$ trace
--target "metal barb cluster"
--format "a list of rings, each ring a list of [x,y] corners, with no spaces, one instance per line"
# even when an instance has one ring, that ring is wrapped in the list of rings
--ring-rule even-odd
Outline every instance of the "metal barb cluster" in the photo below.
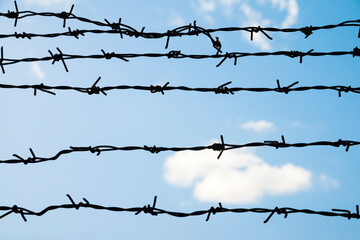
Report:
[[[0,160],[0,164],[17,164],[21,163],[25,164],[32,163],[38,163],[56,160],[62,156],[76,152],[85,152],[96,153],[97,156],[103,152],[118,151],[132,151],[141,150],[156,154],[168,151],[176,152],[185,151],[200,151],[208,149],[215,151],[219,151],[218,159],[222,156],[223,152],[229,150],[254,147],[272,147],[276,149],[283,148],[297,148],[315,146],[320,146],[345,147],[345,151],[347,152],[351,146],[355,146],[360,145],[360,141],[344,140],[340,139],[336,141],[321,141],[306,143],[286,143],[284,136],[281,136],[281,141],[275,141],[253,142],[241,144],[226,144],[222,135],[221,136],[221,142],[210,145],[204,146],[182,147],[160,147],[154,146],[150,147],[146,145],[142,146],[127,146],[119,147],[107,145],[103,145],[91,147],[76,147],[70,146],[70,148],[61,150],[53,156],[49,157],[39,157],[35,155],[34,151],[30,148],[31,157],[25,158],[13,153],[14,159]]]
[[[286,207],[281,208],[277,207],[273,209],[265,208],[224,208],[220,202],[218,207],[213,207],[213,206],[206,210],[199,210],[191,212],[176,212],[163,209],[156,207],[157,197],[155,196],[152,205],[148,204],[141,207],[133,207],[129,208],[119,207],[109,207],[91,203],[85,198],[83,198],[83,202],[76,203],[68,193],[67,196],[71,204],[54,205],[45,207],[43,210],[38,211],[34,211],[15,205],[11,206],[0,206],[0,210],[5,212],[0,218],[1,219],[11,214],[19,214],[26,223],[27,221],[26,216],[42,216],[49,212],[64,209],[73,209],[78,210],[82,208],[98,210],[105,210],[111,212],[128,212],[137,215],[141,213],[148,214],[152,216],[167,215],[175,217],[188,217],[206,215],[206,221],[210,221],[210,216],[219,213],[234,213],[241,214],[246,213],[269,214],[267,218],[263,221],[266,223],[272,218],[275,213],[282,215],[286,218],[291,214],[300,213],[312,215],[318,215],[328,217],[341,217],[349,219],[360,219],[359,210],[359,206],[356,204],[356,213],[346,209],[332,209],[332,211],[318,211],[307,209],[298,209]]]

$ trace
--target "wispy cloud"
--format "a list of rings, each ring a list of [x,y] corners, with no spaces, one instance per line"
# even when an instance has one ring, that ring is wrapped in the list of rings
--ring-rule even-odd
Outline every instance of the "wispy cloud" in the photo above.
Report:
[[[299,13],[299,8],[297,0],[259,0],[255,1],[243,0],[194,0],[193,5],[197,12],[201,14],[204,18],[204,19],[210,23],[214,23],[216,21],[215,14],[221,14],[229,19],[231,19],[241,23],[241,25],[258,26],[267,26],[271,24],[275,27],[289,27],[296,23]],[[270,41],[262,34],[254,34],[254,38],[251,43],[264,50],[269,50],[271,47]],[[249,33],[245,32],[243,34],[243,38],[250,41]]]
[[[261,133],[272,131],[274,131],[276,128],[274,123],[268,121],[262,120],[258,120],[260,121],[249,121],[242,124],[241,123],[241,128],[247,130],[251,130],[256,132]]]
[[[287,15],[285,19],[282,23],[282,27],[287,28],[285,27],[289,27],[292,25],[296,23],[299,12],[299,9],[298,4],[296,0],[288,0],[287,5],[288,14]]]
[[[323,174],[322,173],[319,177],[319,182],[322,188],[324,188],[326,190],[335,189],[339,188],[339,182],[335,179],[327,175]]]
[[[308,189],[312,186],[311,179],[312,173],[304,168],[288,163],[281,166],[272,166],[251,152],[237,151],[226,152],[221,158],[221,161],[217,161],[213,151],[203,151],[199,152],[179,152],[169,157],[166,161],[164,167],[164,177],[167,183],[177,186],[188,187],[193,187],[193,196],[200,201],[207,202],[221,202],[231,204],[244,204],[255,203],[259,201],[264,197],[268,195],[287,195],[296,193]]]
[[[38,63],[37,62],[33,62],[31,65],[31,71],[32,75],[41,80],[45,78],[45,74]]]
[[[169,25],[177,27],[185,25],[185,21],[182,17],[177,15],[178,16],[174,16],[170,19],[169,24]]]
[[[25,4],[29,5],[33,5],[43,7],[68,7],[75,3],[76,0],[23,0]]]

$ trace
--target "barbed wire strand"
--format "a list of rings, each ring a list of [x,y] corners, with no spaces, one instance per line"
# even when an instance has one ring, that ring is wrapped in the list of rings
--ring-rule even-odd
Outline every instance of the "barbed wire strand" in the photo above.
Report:
[[[158,85],[142,86],[119,85],[115,86],[109,86],[99,87],[98,84],[101,78],[100,76],[91,87],[58,86],[51,86],[42,84],[24,85],[0,84],[0,89],[34,89],[34,96],[36,96],[38,91],[42,91],[53,95],[57,94],[52,90],[70,91],[74,91],[90,95],[99,94],[107,95],[106,92],[116,90],[129,90],[150,91],[150,93],[160,93],[163,95],[167,91],[177,90],[191,92],[213,93],[218,94],[229,94],[233,95],[237,92],[245,91],[261,93],[268,92],[275,92],[287,94],[292,91],[296,92],[314,90],[330,90],[337,91],[340,98],[343,92],[346,93],[350,92],[360,94],[360,87],[343,86],[339,85],[335,86],[324,86],[320,85],[314,86],[293,87],[300,82],[296,81],[288,86],[281,87],[278,79],[276,88],[266,88],[262,87],[258,88],[232,87],[226,87],[233,82],[230,81],[215,88],[193,88],[185,86],[169,86],[169,82],[162,86]]]
[[[27,158],[23,158],[17,154],[13,154],[15,159],[0,160],[0,164],[19,164],[38,163],[57,160],[60,156],[78,152],[86,152],[95,153],[98,157],[102,152],[125,151],[132,151],[141,150],[157,154],[161,152],[172,151],[172,152],[191,151],[200,151],[208,149],[220,152],[217,158],[219,160],[224,151],[236,149],[256,147],[264,147],[264,146],[276,148],[276,149],[293,147],[296,148],[300,148],[314,146],[320,146],[345,147],[345,151],[347,152],[351,146],[355,146],[360,145],[360,141],[344,140],[340,139],[337,141],[321,141],[306,143],[286,143],[284,136],[281,136],[282,141],[274,141],[254,142],[242,144],[226,144],[222,135],[220,136],[222,142],[204,146],[182,147],[159,147],[155,146],[150,147],[146,145],[142,146],[129,146],[119,147],[107,145],[102,145],[91,147],[78,147],[70,146],[69,149],[64,149],[60,151],[53,156],[49,157],[37,157],[31,147],[29,149],[32,156]]]
[[[251,53],[243,52],[234,52],[222,54],[205,55],[195,54],[184,54],[179,51],[171,51],[167,53],[119,53],[113,53],[115,52],[108,53],[101,49],[102,54],[83,55],[65,54],[58,48],[56,48],[59,53],[54,54],[48,49],[50,56],[35,58],[36,57],[28,58],[16,59],[4,58],[3,47],[1,47],[1,52],[0,65],[4,74],[5,72],[4,66],[11,65],[23,62],[35,62],[52,61],[52,65],[56,62],[61,62],[68,73],[68,69],[65,60],[78,59],[104,59],[108,60],[113,58],[122,60],[128,62],[130,58],[137,58],[141,57],[154,58],[166,57],[169,59],[174,58],[179,59],[183,59],[187,58],[192,59],[222,59],[216,66],[217,67],[221,66],[226,59],[234,58],[234,66],[237,62],[237,58],[254,56],[258,57],[269,56],[286,56],[291,58],[300,57],[300,63],[302,63],[303,57],[308,56],[320,57],[321,56],[336,56],[351,55],[354,57],[360,57],[360,50],[357,46],[351,51],[318,52],[313,52],[314,48],[306,52],[296,51],[287,51],[265,52],[255,52]]]
[[[145,28],[144,26],[141,31],[138,31],[132,27],[123,23],[120,17],[117,22],[110,23],[105,17],[104,22],[91,20],[87,18],[77,16],[73,14],[74,4],[71,7],[70,12],[63,11],[59,13],[49,12],[19,11],[16,1],[14,1],[15,11],[9,11],[6,13],[0,13],[1,16],[11,19],[15,19],[14,26],[16,27],[18,20],[21,19],[35,16],[54,17],[59,18],[63,20],[63,27],[66,27],[66,21],[72,19],[102,27],[110,27],[112,30],[81,30],[77,29],[73,31],[69,28],[69,32],[44,34],[25,33],[5,34],[0,35],[2,38],[11,37],[19,38],[46,37],[71,36],[78,37],[87,33],[108,33],[119,34],[122,39],[123,35],[139,37],[150,39],[167,38],[165,48],[168,48],[170,37],[192,36],[202,34],[208,37],[211,41],[214,48],[221,52],[221,45],[219,39],[215,40],[210,33],[224,32],[245,31],[250,33],[250,40],[253,40],[254,33],[261,33],[270,40],[273,38],[269,36],[268,32],[282,32],[286,33],[301,32],[307,38],[315,32],[313,31],[333,29],[343,27],[360,27],[360,19],[356,20],[349,20],[336,24],[332,24],[321,26],[312,26],[312,25],[299,28],[282,28],[254,26],[248,27],[227,27],[212,29],[208,29],[198,26],[195,21],[191,24],[186,25],[175,28],[162,33],[158,32],[144,32]],[[358,38],[360,38],[360,30],[359,28]]]
[[[213,207],[213,206],[206,210],[200,210],[192,212],[178,212],[170,211],[156,207],[157,200],[157,196],[155,196],[152,205],[148,204],[141,207],[133,207],[129,208],[119,207],[109,207],[90,203],[86,198],[83,198],[83,202],[76,203],[68,193],[67,196],[70,202],[69,204],[55,205],[49,206],[38,212],[14,205],[12,207],[8,206],[0,206],[0,211],[6,211],[6,213],[0,216],[1,219],[12,214],[19,214],[26,223],[27,221],[26,216],[42,216],[49,212],[61,209],[74,209],[79,210],[80,208],[100,210],[104,210],[114,212],[126,212],[135,213],[136,216],[141,213],[148,214],[152,216],[165,215],[176,217],[185,217],[206,215],[206,221],[209,221],[211,215],[214,215],[218,213],[252,213],[269,214],[267,218],[263,221],[266,223],[272,218],[275,213],[279,215],[284,215],[284,218],[287,218],[289,214],[302,213],[312,215],[317,215],[329,217],[343,217],[349,219],[358,219],[360,218],[358,205],[356,205],[356,212],[352,213],[350,210],[344,209],[332,209],[332,211],[316,211],[308,209],[299,209],[287,207],[280,208],[276,206],[274,209],[264,208],[225,208],[220,202],[218,207]]]

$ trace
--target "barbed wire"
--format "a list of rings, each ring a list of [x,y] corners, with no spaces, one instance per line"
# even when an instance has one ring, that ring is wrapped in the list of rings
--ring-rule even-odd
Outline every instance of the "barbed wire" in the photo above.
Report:
[[[59,13],[49,12],[19,11],[16,1],[14,1],[15,7],[15,11],[9,11],[6,13],[0,13],[1,16],[11,19],[15,19],[14,26],[16,26],[19,19],[21,19],[35,16],[54,17],[59,18],[63,20],[63,27],[65,27],[67,19],[74,19],[78,21],[88,23],[102,27],[110,27],[112,30],[81,30],[77,29],[73,31],[69,28],[69,32],[44,34],[26,33],[4,34],[0,35],[0,38],[5,38],[12,37],[19,38],[46,37],[71,36],[78,37],[87,33],[95,33],[99,34],[104,33],[119,34],[122,39],[123,35],[146,38],[149,39],[157,39],[165,37],[167,38],[165,48],[167,49],[171,37],[192,36],[204,35],[210,39],[214,48],[219,52],[221,52],[221,44],[217,36],[215,41],[211,34],[211,33],[224,32],[230,32],[245,31],[250,33],[250,40],[253,40],[254,33],[261,33],[270,40],[273,38],[269,36],[268,32],[282,32],[286,33],[301,32],[307,38],[315,32],[313,31],[333,29],[343,27],[360,27],[360,19],[356,20],[349,20],[336,24],[332,24],[321,26],[309,26],[298,28],[282,28],[254,26],[248,27],[227,27],[212,29],[208,29],[198,26],[195,21],[187,25],[181,26],[165,32],[144,32],[145,28],[144,26],[141,31],[138,31],[134,28],[123,23],[120,17],[117,22],[110,23],[105,17],[104,22],[91,20],[87,18],[77,16],[73,14],[74,4],[71,7],[70,12],[63,11]],[[359,28],[358,38],[360,38],[360,30]]]
[[[360,141],[344,140],[340,139],[337,141],[321,141],[306,143],[286,143],[284,136],[281,136],[282,141],[274,141],[254,142],[242,144],[226,144],[222,135],[220,136],[222,142],[204,146],[182,147],[159,147],[155,146],[150,147],[146,145],[142,146],[129,146],[119,147],[107,145],[92,146],[86,147],[78,147],[70,146],[69,149],[65,149],[61,150],[53,156],[49,157],[37,157],[31,147],[29,150],[32,156],[27,158],[23,158],[17,154],[13,154],[15,159],[0,160],[0,164],[17,164],[21,163],[25,164],[32,163],[38,163],[57,160],[60,156],[78,152],[88,152],[96,154],[98,157],[102,152],[125,151],[132,151],[141,150],[157,154],[161,152],[172,151],[172,152],[191,151],[200,151],[208,149],[220,152],[217,158],[219,160],[224,151],[236,149],[255,147],[261,147],[265,146],[269,147],[273,147],[277,149],[282,148],[287,148],[292,147],[299,148],[313,146],[327,146],[338,147],[343,146],[347,152],[351,146],[355,146],[360,145]]]
[[[107,95],[106,92],[114,90],[126,90],[133,89],[131,90],[149,91],[152,93],[160,93],[164,96],[164,92],[169,91],[176,90],[192,92],[212,93],[219,94],[230,94],[232,95],[237,92],[245,91],[262,93],[267,92],[275,92],[288,94],[288,93],[293,91],[297,92],[301,91],[318,90],[333,90],[338,92],[338,96],[341,97],[343,92],[346,93],[350,92],[360,94],[360,87],[343,86],[339,85],[335,86],[324,86],[320,85],[316,86],[311,86],[293,87],[300,82],[296,81],[288,86],[281,87],[279,80],[277,80],[277,88],[263,88],[265,87],[257,88],[233,87],[226,87],[233,82],[230,81],[215,88],[193,88],[185,86],[170,86],[168,81],[164,86],[157,85],[143,86],[132,86],[126,85],[108,86],[100,87],[97,85],[102,77],[99,77],[92,85],[91,87],[58,86],[51,86],[42,84],[24,85],[0,84],[0,89],[34,89],[34,96],[36,96],[38,90],[49,94],[56,95],[56,93],[52,90],[74,91],[90,95],[99,94]]]
[[[113,53],[115,52],[108,53],[101,49],[102,54],[83,55],[65,54],[58,48],[57,49],[58,53],[53,54],[49,49],[48,51],[51,56],[36,58],[34,57],[30,58],[14,59],[4,58],[3,47],[1,47],[1,51],[0,66],[4,74],[5,72],[4,66],[11,65],[23,62],[35,62],[52,61],[52,65],[56,62],[61,62],[68,73],[68,69],[65,60],[78,59],[104,59],[109,60],[113,58],[122,60],[128,62],[130,58],[137,58],[141,57],[154,58],[166,57],[169,59],[173,58],[180,59],[188,58],[191,59],[223,59],[215,66],[217,67],[221,66],[224,61],[228,59],[234,58],[234,65],[237,65],[237,58],[253,56],[261,57],[264,56],[286,56],[292,58],[299,57],[301,64],[304,56],[313,56],[317,57],[322,56],[336,56],[351,55],[354,57],[360,57],[360,50],[357,46],[351,51],[318,52],[313,52],[314,48],[306,52],[296,51],[287,51],[265,52],[255,52],[251,53],[245,52],[234,52],[222,54],[205,55],[197,54],[184,54],[179,51],[171,51],[167,53]]]
[[[6,211],[6,213],[0,216],[1,219],[11,214],[19,214],[26,223],[27,221],[26,216],[42,216],[49,212],[61,209],[74,209],[79,210],[80,208],[100,210],[104,210],[114,212],[126,212],[135,213],[136,216],[141,213],[148,214],[152,216],[165,215],[176,217],[185,217],[206,215],[206,221],[209,221],[211,215],[214,215],[218,213],[252,213],[269,214],[267,218],[263,221],[266,223],[272,218],[275,213],[279,215],[284,215],[284,218],[287,218],[289,214],[302,213],[312,215],[319,215],[329,217],[342,217],[350,219],[360,219],[359,210],[359,205],[356,205],[356,212],[352,213],[350,210],[344,209],[332,209],[332,211],[316,211],[308,209],[299,209],[287,207],[280,208],[276,206],[274,209],[264,208],[224,208],[220,202],[218,207],[211,207],[207,210],[200,210],[192,212],[177,212],[161,209],[156,207],[157,200],[157,196],[155,196],[152,206],[148,204],[141,207],[133,207],[129,208],[119,207],[109,207],[90,203],[86,198],[83,198],[83,202],[76,203],[68,193],[67,196],[71,203],[69,204],[55,205],[49,206],[38,212],[14,205],[15,206],[0,206],[0,211]]]

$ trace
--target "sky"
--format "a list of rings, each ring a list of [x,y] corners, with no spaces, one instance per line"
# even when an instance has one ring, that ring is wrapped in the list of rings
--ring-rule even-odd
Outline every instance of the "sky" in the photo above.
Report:
[[[344,148],[319,147],[276,149],[267,147],[227,151],[217,160],[218,152],[206,151],[150,154],[146,151],[90,153],[75,153],[64,156],[55,161],[36,164],[0,165],[0,206],[20,206],[37,211],[51,205],[69,203],[68,194],[77,202],[86,197],[91,203],[108,206],[134,207],[150,204],[157,195],[157,207],[180,212],[190,212],[215,206],[220,202],[227,208],[284,207],[330,211],[334,208],[354,210],[360,199],[355,183],[360,181],[358,172],[360,148],[354,146],[347,153]],[[292,92],[288,94],[239,92],[235,95],[173,91],[162,94],[131,90],[108,92],[107,96],[82,94],[74,92],[57,92],[56,96],[39,91],[35,97],[32,90],[0,90],[0,159],[9,159],[15,153],[26,158],[30,156],[29,147],[39,156],[54,156],[58,151],[74,146],[112,145],[117,146],[188,146],[208,145],[220,141],[220,135],[224,136],[225,142],[235,144],[271,140],[280,141],[283,134],[288,143],[304,142],[350,140],[358,141],[360,110],[356,106],[359,96],[352,93],[343,93],[341,98],[333,91]],[[304,57],[303,61],[282,56],[239,58],[235,67],[230,60],[217,67],[218,59],[196,60],[192,59],[138,58],[125,62],[121,60],[70,60],[66,62],[69,72],[59,62],[21,63],[5,67],[6,73],[0,76],[1,83],[61,85],[89,87],[101,76],[98,86],[119,85],[163,85],[169,81],[171,86],[215,87],[232,80],[231,87],[276,87],[277,78],[283,87],[299,81],[298,86],[339,85],[358,87],[358,59],[351,56]],[[285,219],[276,215],[267,223],[262,223],[268,215],[256,214],[216,214],[206,223],[206,216],[179,218],[163,215],[155,217],[148,215],[79,209],[53,211],[41,217],[28,216],[25,223],[19,215],[12,214],[0,220],[0,239],[185,239],[227,239],[242,238],[261,239],[350,238],[359,234],[358,220],[352,219],[294,214]],[[159,0],[155,1],[135,0],[130,1],[60,0],[17,0],[19,10],[67,12],[74,3],[73,14],[96,20],[115,22],[121,17],[122,22],[139,30],[164,32],[196,21],[197,25],[206,28],[237,26],[288,27],[321,26],[359,18],[360,2],[356,0],[333,1],[285,0]],[[204,36],[187,36],[170,39],[169,48],[165,49],[166,39],[145,39],[114,35],[88,34],[77,39],[68,37],[1,40],[5,56],[11,58],[48,56],[48,49],[55,53],[57,47],[69,54],[99,54],[103,48],[106,52],[129,53],[166,53],[173,49],[190,54],[216,54],[210,40]],[[224,32],[212,34],[221,40],[223,52],[252,52],[290,50],[327,52],[332,51],[350,51],[359,44],[358,27],[349,27],[315,32],[305,40],[303,33],[269,33],[273,40],[269,40],[260,34],[255,34],[252,42],[248,32]],[[0,33],[28,32],[39,33],[64,32],[62,19],[34,17],[19,20],[15,28],[13,20],[1,18]],[[72,29],[98,29],[94,25],[68,20],[66,26]],[[13,1],[0,1],[0,12],[14,11]]]

